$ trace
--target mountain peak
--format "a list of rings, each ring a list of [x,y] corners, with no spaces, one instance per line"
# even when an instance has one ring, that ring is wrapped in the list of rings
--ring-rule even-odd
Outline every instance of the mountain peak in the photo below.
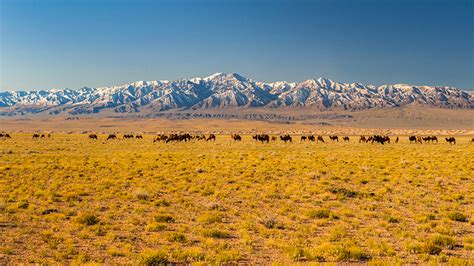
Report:
[[[128,85],[131,85],[135,87],[139,87],[154,86],[158,86],[164,83],[168,83],[171,81],[165,80],[159,80],[161,81],[155,80],[147,81],[141,80],[143,81],[137,81],[130,84]]]
[[[237,73],[233,73],[227,74],[229,73],[222,73],[220,72],[204,78],[202,79],[206,81],[213,80],[215,80],[220,79],[218,80],[231,79],[235,79],[241,81],[248,81],[248,79],[244,77]]]
[[[327,78],[321,77],[317,79],[317,82],[321,83],[320,84],[332,86],[331,85],[337,83],[332,80]]]
[[[220,72],[216,72],[218,73],[215,73],[207,77],[203,78],[203,80],[208,80],[213,79],[227,75],[227,74]]]

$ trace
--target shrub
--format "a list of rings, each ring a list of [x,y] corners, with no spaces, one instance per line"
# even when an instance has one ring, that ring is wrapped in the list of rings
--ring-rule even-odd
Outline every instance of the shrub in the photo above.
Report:
[[[440,254],[442,250],[441,247],[440,247],[432,242],[433,241],[429,241],[423,246],[422,250],[423,252],[428,254],[431,255],[436,255]]]
[[[18,206],[19,209],[27,209],[29,205],[30,204],[26,201],[23,201],[19,203]]]
[[[317,219],[329,218],[331,213],[328,209],[321,208],[323,209],[312,210],[308,212],[308,216],[312,218],[319,218]]]
[[[109,249],[108,248],[107,252],[110,256],[117,257],[122,257],[126,256],[125,252],[122,251],[116,248],[113,247]]]
[[[158,222],[153,222],[149,224],[148,224],[145,229],[150,232],[164,231],[166,228],[166,224],[156,223]]]
[[[140,254],[138,259],[139,259],[140,264],[149,266],[162,265],[166,265],[170,263],[165,252],[161,251],[145,251]]]
[[[104,236],[108,233],[106,231],[103,227],[100,227],[96,228],[95,232],[94,230],[95,235],[100,236]]]
[[[230,234],[228,232],[222,231],[215,229],[208,229],[210,230],[205,230],[203,231],[203,235],[204,237],[217,238],[229,238],[230,236]]]
[[[170,255],[171,259],[175,260],[175,261],[179,262],[178,265],[188,265],[189,262],[205,261],[205,253],[199,248],[189,248],[187,249],[174,249]]]
[[[358,192],[349,190],[345,188],[334,188],[330,190],[331,193],[336,194],[339,196],[344,197],[353,198],[357,196],[358,194]]]
[[[75,194],[70,194],[66,196],[65,199],[66,202],[72,203],[76,202],[81,201],[81,197],[80,199],[79,195]]]
[[[156,215],[154,218],[154,219],[156,222],[173,223],[175,221],[173,217],[169,215]]]
[[[347,230],[343,228],[339,227],[337,227],[330,231],[329,236],[329,241],[333,242],[338,241],[339,241],[344,238],[347,234]]]
[[[317,247],[311,252],[310,257],[312,259],[321,261],[327,259],[335,260],[340,261],[364,261],[371,260],[372,256],[353,244],[342,244],[344,245],[336,244],[332,244],[324,243]]]
[[[463,266],[467,266],[472,265],[472,261],[468,259],[459,258],[455,257],[450,257],[448,260],[448,265],[454,265]]]
[[[84,225],[89,226],[95,225],[96,224],[100,222],[99,218],[96,216],[92,214],[83,214],[78,217],[77,218],[77,222]]]
[[[241,260],[242,257],[239,251],[237,250],[224,250],[220,252],[219,253],[216,260],[216,262],[217,262],[221,264],[228,264],[231,262],[235,262]]]
[[[425,243],[422,249],[423,252],[428,254],[431,255],[436,255],[440,254],[443,248],[449,249],[453,249],[454,248],[456,244],[455,240],[450,237],[441,235],[437,235],[432,238]]]
[[[417,218],[416,216],[416,220],[419,222],[425,222],[432,221],[436,219],[436,217],[434,213],[426,213],[428,214],[423,214],[418,216]]]
[[[468,216],[460,212],[454,211],[447,214],[448,218],[454,221],[463,222],[467,222],[468,220]]]
[[[438,235],[434,237],[429,241],[431,242],[435,245],[439,246],[443,248],[452,249],[456,246],[456,241],[452,238],[448,236],[440,235]]]
[[[167,207],[170,206],[170,203],[167,201],[163,199],[159,199],[161,200],[158,200],[155,202],[155,206],[163,206]]]
[[[395,217],[391,216],[387,216],[386,218],[389,223],[399,223],[399,219]]]
[[[210,210],[221,211],[225,211],[225,208],[216,203],[212,204],[209,207]]]
[[[218,223],[222,222],[223,218],[223,215],[219,213],[213,212],[209,212],[211,213],[206,213],[202,215],[198,218],[198,221],[201,223],[210,224],[214,223]]]
[[[182,243],[186,242],[186,236],[184,234],[180,233],[172,233],[168,235],[167,240],[171,242],[178,242]]]
[[[411,243],[406,246],[406,250],[411,253],[414,254],[419,254],[423,252],[424,251],[424,247],[421,243],[417,243]]]
[[[286,251],[291,259],[294,261],[302,261],[306,259],[307,259],[308,256],[307,251],[300,247],[288,247]]]
[[[266,228],[271,229],[275,228],[280,229],[284,229],[284,228],[283,224],[282,224],[275,219],[273,218],[269,218],[262,221],[261,222]]]
[[[150,196],[148,192],[144,191],[137,191],[135,194],[136,197],[140,200],[148,201],[150,198]]]
[[[340,250],[338,256],[338,260],[340,261],[355,260],[362,261],[366,261],[371,259],[371,256],[358,247],[354,246],[350,246],[352,247],[345,247]]]

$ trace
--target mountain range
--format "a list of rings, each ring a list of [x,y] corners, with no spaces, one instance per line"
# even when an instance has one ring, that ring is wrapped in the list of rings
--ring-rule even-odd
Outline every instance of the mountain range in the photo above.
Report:
[[[170,111],[242,108],[301,108],[308,107],[315,110],[325,111],[330,110],[348,110],[352,111],[379,108],[401,107],[415,104],[434,107],[474,109],[473,91],[464,91],[453,87],[431,86],[419,86],[400,84],[376,86],[357,83],[342,83],[323,78],[306,80],[301,82],[287,82],[283,81],[270,83],[256,81],[237,74],[217,73],[208,77],[202,78],[182,79],[174,81],[161,80],[157,81],[139,81],[129,84],[108,87],[72,89],[57,89],[33,91],[0,91],[0,116],[7,116],[44,113],[51,115],[63,114],[75,115],[107,112],[118,113],[160,113]]]

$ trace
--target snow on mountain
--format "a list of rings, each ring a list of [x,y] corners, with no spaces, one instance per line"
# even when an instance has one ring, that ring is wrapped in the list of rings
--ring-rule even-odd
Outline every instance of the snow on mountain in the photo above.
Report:
[[[121,113],[126,112],[139,112],[143,111],[160,112],[168,110],[193,108],[191,109],[263,107],[271,108],[284,107],[310,107],[321,110],[341,109],[348,110],[360,110],[373,108],[396,107],[411,104],[416,104],[449,108],[474,108],[473,93],[450,87],[417,86],[402,84],[375,86],[356,83],[342,83],[323,78],[306,80],[298,83],[281,81],[270,83],[255,81],[237,74],[216,73],[210,76],[202,78],[183,79],[174,81],[140,81],[119,86],[96,88],[83,88],[75,90],[67,89],[57,89],[34,91],[0,91],[0,115],[8,115],[27,112],[35,113],[46,112],[53,114],[64,112],[72,114],[81,114],[96,113],[108,110]]]

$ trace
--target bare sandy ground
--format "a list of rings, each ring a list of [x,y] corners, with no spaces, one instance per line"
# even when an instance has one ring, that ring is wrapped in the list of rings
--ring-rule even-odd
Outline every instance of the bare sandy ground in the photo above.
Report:
[[[375,133],[404,135],[411,134],[467,135],[474,135],[474,110],[465,109],[461,110],[419,107],[412,107],[407,108],[383,109],[354,112],[317,112],[309,110],[271,110],[271,112],[281,115],[290,115],[296,119],[287,121],[279,120],[259,120],[214,118],[184,119],[150,118],[140,118],[126,115],[122,117],[86,116],[71,117],[67,116],[53,116],[0,117],[0,131],[11,132],[67,132],[76,133],[80,132],[113,133],[125,132],[160,133],[182,131],[207,133],[211,132],[220,133],[238,132],[243,133],[265,132],[270,133],[306,133],[311,132],[317,134],[371,134]],[[269,110],[255,109],[233,110],[242,114],[253,112],[257,114],[269,113]],[[232,110],[220,111],[225,114]],[[219,111],[209,111],[211,114]]]

